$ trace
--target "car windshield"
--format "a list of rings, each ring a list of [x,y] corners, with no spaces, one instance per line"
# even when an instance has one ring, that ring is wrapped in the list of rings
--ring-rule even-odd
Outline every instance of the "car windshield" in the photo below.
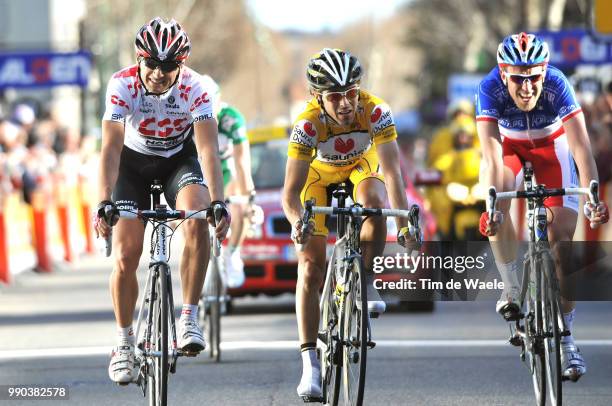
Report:
[[[264,189],[281,188],[284,183],[285,168],[287,159],[287,150],[288,140],[283,139],[261,143],[251,144],[251,159],[253,179],[256,189]]]

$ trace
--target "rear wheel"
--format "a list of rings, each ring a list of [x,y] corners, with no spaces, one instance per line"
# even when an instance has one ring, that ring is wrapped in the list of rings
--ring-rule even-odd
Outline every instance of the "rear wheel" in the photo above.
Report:
[[[363,402],[366,374],[368,331],[368,321],[365,273],[361,256],[353,260],[352,267],[347,285],[348,289],[345,300],[343,328],[344,334],[343,357],[343,381],[345,405],[361,406]]]

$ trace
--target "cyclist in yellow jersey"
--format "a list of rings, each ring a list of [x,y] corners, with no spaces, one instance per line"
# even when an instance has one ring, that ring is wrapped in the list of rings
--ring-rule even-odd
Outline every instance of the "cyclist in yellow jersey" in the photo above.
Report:
[[[328,185],[346,182],[353,186],[353,200],[367,207],[385,207],[388,193],[391,208],[408,209],[405,187],[400,171],[396,129],[390,108],[384,101],[360,88],[362,69],[358,59],[346,51],[325,48],[308,62],[307,79],[313,97],[295,121],[290,139],[282,202],[285,214],[292,225],[292,239],[303,246],[303,251],[298,253],[298,279],[296,291],[296,309],[303,364],[302,378],[297,390],[301,398],[321,398],[320,364],[316,356],[316,343],[319,320],[319,290],[324,278],[326,258],[326,237],[328,233],[323,215],[315,215],[314,222],[307,226],[306,232],[302,234],[303,201],[314,199],[316,205],[324,206],[328,204]],[[370,278],[373,258],[383,254],[386,236],[386,224],[382,217],[365,219],[361,232],[362,249],[365,267]],[[377,315],[385,311],[385,304],[369,279],[367,292],[369,313]],[[404,246],[411,240],[407,219],[398,219],[398,243]]]

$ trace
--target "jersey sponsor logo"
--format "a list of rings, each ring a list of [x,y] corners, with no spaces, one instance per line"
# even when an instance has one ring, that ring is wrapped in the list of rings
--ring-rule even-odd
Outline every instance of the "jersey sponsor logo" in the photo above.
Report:
[[[481,115],[483,115],[497,117],[499,114],[497,110],[498,109],[482,109],[481,111]]]
[[[135,84],[128,84],[128,86],[127,87],[130,92],[132,99],[134,99],[137,97],[138,93],[141,88],[141,86],[140,82],[137,81],[133,83]]]
[[[196,122],[208,120],[211,120],[213,117],[212,113],[208,114],[206,114],[200,115],[194,118],[194,123]]]
[[[307,121],[303,126],[305,132],[308,136],[313,137],[317,135],[317,134],[316,130],[311,122]]]
[[[170,104],[174,104],[175,102],[175,97],[171,95],[171,96],[168,97],[168,103]]]
[[[111,113],[111,120],[116,121],[122,121],[124,120],[124,116],[121,114],[117,113],[113,113],[112,115]]]
[[[145,145],[153,149],[170,149],[182,143],[184,138],[180,135],[179,137],[175,137],[168,139],[150,138],[146,138]]]
[[[314,147],[317,133],[315,128],[311,122],[307,120],[300,120],[294,127],[290,139],[291,142],[295,143],[309,147]]]
[[[375,124],[373,128],[373,133],[375,134],[394,124],[390,109],[385,105],[381,105],[374,108],[371,114],[370,119],[371,123]]]
[[[347,163],[347,161],[353,161],[357,158],[361,157],[364,151],[354,151],[345,155],[337,154],[326,154],[322,153],[319,158],[327,164],[334,166],[345,166]]]
[[[119,98],[119,97],[120,96],[112,94],[110,99],[111,103],[119,106],[122,107],[128,108],[128,106],[126,102]]]
[[[559,116],[563,116],[570,113],[578,108],[578,106],[577,106],[573,104],[570,105],[561,107],[559,111]]]
[[[188,119],[183,118],[172,120],[168,118],[158,121],[153,116],[142,120],[139,124],[138,130],[141,135],[148,137],[157,137],[164,138],[170,136],[174,132],[183,132],[187,127],[185,122]]]
[[[191,86],[187,86],[183,84],[180,84],[178,88],[180,92],[179,97],[185,101],[188,101],[188,97],[190,92],[192,88]]]
[[[208,93],[206,92],[196,98],[192,104],[190,108],[190,112],[192,112],[199,107],[204,103],[208,103],[211,101],[208,97]]]
[[[341,153],[345,154],[352,150],[354,148],[355,144],[354,140],[350,138],[345,141],[341,138],[336,138],[334,145],[335,150]]]
[[[180,106],[177,104],[171,104],[167,103],[165,104],[166,108],[173,109],[178,109]]]
[[[382,114],[382,110],[380,107],[376,107],[372,112],[371,117],[370,119],[372,123],[377,123],[380,118]]]

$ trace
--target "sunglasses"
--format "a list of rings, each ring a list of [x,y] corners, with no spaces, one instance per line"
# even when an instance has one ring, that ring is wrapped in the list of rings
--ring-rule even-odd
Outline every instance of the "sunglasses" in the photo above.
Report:
[[[334,103],[338,103],[345,97],[348,99],[353,99],[358,97],[360,91],[359,87],[354,87],[343,92],[328,92],[326,91],[321,94],[328,102]]]
[[[538,82],[543,78],[544,74],[542,73],[529,75],[517,74],[512,74],[506,73],[506,74],[510,80],[514,83],[522,86],[525,81],[529,81],[532,85]]]
[[[147,68],[151,70],[154,70],[158,68],[164,73],[169,73],[179,68],[180,63],[175,61],[163,61],[163,62],[153,58],[144,58],[144,63]]]

